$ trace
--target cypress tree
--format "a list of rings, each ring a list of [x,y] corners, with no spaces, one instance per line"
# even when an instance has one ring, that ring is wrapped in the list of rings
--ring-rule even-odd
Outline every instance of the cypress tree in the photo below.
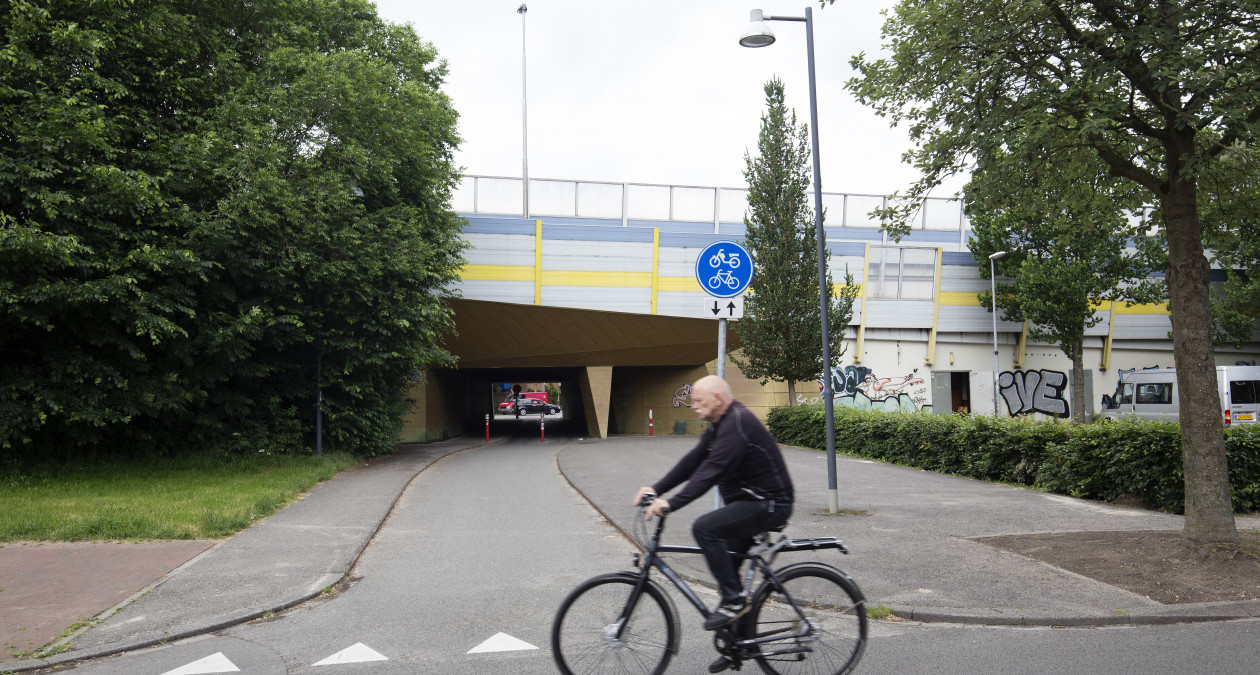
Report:
[[[813,212],[808,203],[810,153],[807,128],[785,104],[783,83],[776,77],[765,84],[766,110],[761,118],[757,158],[745,153],[745,178],[749,189],[748,209],[745,215],[746,241],[757,270],[751,281],[743,318],[738,323],[742,354],[731,358],[749,378],[787,382],[790,405],[795,403],[795,382],[812,380],[823,375],[816,233]],[[844,329],[852,317],[852,307],[857,288],[846,272],[846,283],[837,296],[828,271],[829,340],[833,362],[843,354]]]

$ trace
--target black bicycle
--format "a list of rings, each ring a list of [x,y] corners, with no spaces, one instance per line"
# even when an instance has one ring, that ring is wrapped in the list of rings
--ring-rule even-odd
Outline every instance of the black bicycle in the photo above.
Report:
[[[774,559],[781,553],[834,548],[847,555],[848,549],[835,537],[795,539],[769,532],[759,535],[747,554],[732,553],[737,559],[750,561],[744,576],[744,591],[751,605],[748,613],[728,626],[714,632],[715,648],[729,663],[725,666],[739,671],[744,661],[753,660],[767,673],[849,673],[855,668],[865,649],[868,628],[865,599],[855,582],[840,569],[820,562],[798,562],[773,569]],[[655,566],[706,619],[711,614],[690,586],[659,556],[663,553],[701,554],[699,547],[660,544],[666,518],[660,517],[643,553],[632,556],[636,570],[599,575],[582,583],[564,599],[553,622],[551,644],[556,663],[565,675],[593,673],[663,673],[679,647],[677,611],[669,595],[649,574]],[[640,504],[639,524],[650,497]],[[758,575],[762,579],[755,592],[748,596]]]

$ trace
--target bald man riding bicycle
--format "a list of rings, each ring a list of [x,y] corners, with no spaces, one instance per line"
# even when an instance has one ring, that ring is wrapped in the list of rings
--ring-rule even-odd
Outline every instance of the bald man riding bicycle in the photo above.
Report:
[[[736,564],[728,551],[747,552],[756,534],[784,526],[793,511],[794,487],[776,440],[759,420],[741,403],[735,400],[728,382],[716,376],[705,376],[692,386],[692,410],[711,424],[696,444],[667,474],[651,487],[640,488],[633,503],[637,504],[647,495],[660,495],[686,482],[685,486],[668,500],[656,499],[645,514],[647,518],[683,508],[716,484],[725,506],[696,518],[691,530],[718,585],[722,600],[703,626],[707,630],[714,630],[730,623],[748,611],[747,598],[743,597]]]

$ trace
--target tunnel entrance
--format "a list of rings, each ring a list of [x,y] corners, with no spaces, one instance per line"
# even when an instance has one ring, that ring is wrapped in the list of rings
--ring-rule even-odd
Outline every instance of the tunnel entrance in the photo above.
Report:
[[[520,368],[461,369],[457,371],[464,379],[465,426],[473,435],[482,433],[488,422],[491,435],[526,436],[540,437],[543,425],[548,436],[586,436],[587,424],[579,378],[580,368]]]

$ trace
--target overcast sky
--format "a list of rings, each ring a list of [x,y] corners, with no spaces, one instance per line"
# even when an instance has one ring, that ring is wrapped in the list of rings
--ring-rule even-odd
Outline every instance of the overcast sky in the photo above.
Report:
[[[805,5],[813,5],[823,189],[828,192],[883,194],[906,189],[919,174],[900,160],[909,143],[906,133],[857,103],[842,85],[854,75],[848,60],[859,51],[880,52],[881,9],[893,5],[893,0],[844,0],[822,9],[807,0],[734,2],[726,0],[529,0],[525,23],[529,177],[706,186],[743,187],[744,153],[755,149],[764,100],[763,84],[776,74],[784,81],[788,104],[805,123],[809,117],[805,23],[771,22],[778,41],[769,47],[751,50],[737,44],[753,9],[764,9],[767,15],[803,16]],[[517,11],[521,0],[377,0],[379,14],[388,21],[411,24],[418,35],[435,46],[450,69],[445,89],[460,115],[461,148],[456,159],[468,174],[520,177],[522,169],[522,17]],[[948,196],[957,186],[935,190],[934,196]]]

